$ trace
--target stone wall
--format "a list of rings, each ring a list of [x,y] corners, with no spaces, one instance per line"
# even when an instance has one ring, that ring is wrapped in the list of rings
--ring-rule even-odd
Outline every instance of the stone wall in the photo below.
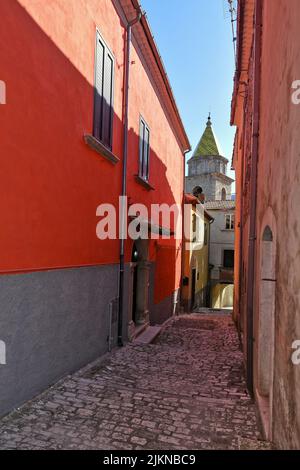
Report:
[[[205,173],[219,173],[226,174],[228,161],[225,157],[219,156],[207,156],[203,157],[195,157],[191,158],[188,162],[188,176],[199,175]]]
[[[222,198],[222,189],[224,188],[226,191],[226,197],[229,201],[231,198],[231,184],[220,179],[213,174],[200,174],[196,176],[187,176],[186,179],[186,189],[185,187],[187,193],[192,193],[194,188],[197,186],[201,186],[202,189],[205,196],[206,201],[221,200]]]

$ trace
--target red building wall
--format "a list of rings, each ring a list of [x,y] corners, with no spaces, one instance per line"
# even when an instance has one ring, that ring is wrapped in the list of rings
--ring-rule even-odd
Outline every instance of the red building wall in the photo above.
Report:
[[[137,6],[136,0],[0,0],[0,80],[6,83],[6,104],[0,106],[0,206],[1,216],[0,241],[0,305],[0,339],[6,343],[7,365],[0,368],[0,415],[6,413],[63,376],[85,365],[107,351],[109,340],[116,345],[116,323],[110,315],[117,303],[119,274],[119,240],[99,240],[96,235],[97,207],[103,203],[110,203],[117,209],[122,185],[124,78],[127,12]],[[131,48],[127,179],[129,203],[144,203],[150,208],[151,203],[181,204],[183,195],[183,153],[189,145],[154,44],[142,52],[135,26],[133,30],[133,44]],[[144,286],[149,301],[144,311],[152,323],[161,323],[174,312],[173,298],[180,285],[181,239],[168,241],[154,240],[149,243],[146,266],[149,271],[149,281],[145,278]],[[114,165],[86,144],[83,135],[92,134],[93,124],[96,27],[114,55],[114,107],[112,152],[120,161]],[[136,182],[139,154],[139,118],[141,113],[150,128],[150,183],[156,189],[149,191]],[[125,246],[125,272],[123,320],[123,337],[130,337],[130,284],[132,240],[127,240]],[[139,28],[144,43],[153,41],[147,30]],[[140,291],[139,298],[143,298],[144,291]]]
[[[122,160],[123,125],[122,119],[124,68],[124,45],[125,29],[110,0],[96,0],[54,0],[50,2],[26,0],[1,2],[1,13],[6,19],[0,32],[1,58],[1,78],[7,85],[7,105],[1,108],[2,191],[5,196],[1,200],[2,228],[0,234],[1,245],[5,247],[1,259],[1,272],[27,271],[118,262],[119,241],[115,240],[99,241],[95,235],[97,206],[103,202],[117,205],[121,184],[121,162],[114,166],[87,147],[83,140],[83,134],[92,132],[93,118],[93,100],[95,33],[97,26],[115,57],[113,153]],[[136,43],[132,50],[129,119],[128,194],[132,202],[156,203],[181,204],[182,199],[183,163],[182,149],[154,88],[147,67],[142,62]],[[138,173],[138,138],[140,113],[151,129],[150,181],[156,190],[148,192],[135,181],[134,175]],[[159,269],[162,282],[166,282],[166,289],[156,288],[156,302],[164,295],[180,286],[180,255],[175,263],[175,276],[170,284],[163,262]],[[128,242],[126,260],[129,261],[131,246]],[[152,249],[152,257],[156,259],[156,250]]]
[[[118,262],[118,241],[98,241],[95,235],[96,220],[96,207],[103,201],[117,204],[118,190],[113,191],[112,187],[119,188],[121,175],[121,165],[113,166],[88,149],[83,140],[83,134],[92,130],[95,29],[97,23],[114,32],[111,42],[117,56],[122,56],[124,31],[109,1],[102,2],[107,8],[99,9],[95,0],[87,2],[79,0],[68,2],[71,11],[63,11],[66,2],[57,0],[45,2],[22,1],[1,1],[1,17],[6,18],[0,33],[1,75],[7,86],[7,103],[1,110],[1,154],[2,158],[1,187],[4,195],[1,199],[2,226],[0,243],[6,248],[1,259],[1,271],[5,272]],[[122,138],[121,123],[123,64],[121,68],[116,67],[115,84],[114,152],[120,157]],[[92,12],[97,12],[94,18],[86,12],[88,3]],[[72,21],[68,20],[72,12]],[[83,15],[86,21],[80,21]]]

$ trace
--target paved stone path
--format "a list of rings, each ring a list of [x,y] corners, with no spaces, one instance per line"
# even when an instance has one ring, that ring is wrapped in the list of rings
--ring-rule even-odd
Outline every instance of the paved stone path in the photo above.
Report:
[[[235,328],[229,315],[185,315],[176,318],[164,328],[154,344],[146,345],[132,344],[114,351],[103,359],[79,372],[64,379],[38,397],[0,421],[0,449],[146,449],[157,450],[182,449],[186,450],[205,449],[247,449],[268,448],[267,444],[261,441],[254,406],[247,394],[242,372],[242,357]]]

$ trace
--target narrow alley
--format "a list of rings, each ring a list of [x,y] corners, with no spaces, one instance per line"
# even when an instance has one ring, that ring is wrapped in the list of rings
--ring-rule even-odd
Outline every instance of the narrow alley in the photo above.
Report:
[[[163,457],[194,454],[188,465],[204,464],[202,450],[254,450],[261,450],[262,459],[270,454],[264,450],[300,450],[300,0],[54,0],[0,0],[0,189],[0,216],[0,450],[91,450],[97,461],[102,454],[119,455],[139,457],[150,454]],[[239,451],[243,469],[249,461]],[[170,459],[163,464],[183,464]]]
[[[218,314],[197,314],[177,316],[167,323],[153,344],[144,345],[131,343],[61,381],[16,411],[2,419],[0,426],[0,449],[156,449],[182,449],[186,450],[205,449],[266,449],[270,446],[261,439],[255,406],[247,394],[243,374],[242,355],[235,326],[230,314],[224,313]]]

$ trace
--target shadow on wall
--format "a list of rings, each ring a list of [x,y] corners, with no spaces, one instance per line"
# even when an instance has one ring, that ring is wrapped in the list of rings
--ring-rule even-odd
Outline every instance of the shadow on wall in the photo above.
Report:
[[[0,271],[7,272],[19,270],[48,269],[60,267],[113,263],[118,262],[119,247],[118,240],[99,241],[95,235],[97,205],[108,202],[118,207],[121,184],[122,160],[115,167],[86,146],[83,140],[83,134],[92,133],[94,89],[80,73],[18,3],[14,1],[1,4],[2,16],[7,19],[0,32],[1,60],[6,85],[12,90],[10,104],[5,110],[1,148],[9,157],[3,163],[1,186],[6,196],[0,203],[3,225],[0,242],[8,249],[3,253]],[[175,204],[174,192],[169,183],[166,173],[167,167],[151,146],[150,152],[150,183],[155,187],[155,191],[148,191],[134,180],[139,168],[139,137],[132,127],[129,132],[128,193],[130,203],[143,202],[150,208],[151,203]],[[122,159],[123,121],[114,113],[113,120],[113,153]],[[173,275],[167,262],[166,269],[161,268],[163,285],[167,284],[170,291],[174,286]],[[126,250],[126,262],[130,261],[132,244],[130,241]],[[136,128],[139,128],[139,115],[144,110],[136,109]],[[162,294],[155,296],[157,303],[165,293],[159,284],[157,288]],[[15,232],[15,220],[23,221]],[[151,249],[151,259],[155,261],[155,252]],[[23,122],[22,126],[16,126],[16,122]],[[153,134],[160,129],[150,129]],[[20,50],[27,53],[19,55]],[[15,142],[23,142],[20,146]],[[175,240],[173,244],[176,253]]]
[[[16,0],[0,3],[0,15],[4,19],[0,32],[0,49],[1,77],[9,90],[10,101],[0,110],[3,114],[1,139],[2,171],[1,181],[2,197],[0,201],[2,220],[0,243],[4,248],[1,257],[0,297],[1,307],[0,325],[1,339],[6,345],[7,364],[0,368],[1,401],[0,415],[30,398],[63,376],[83,366],[107,351],[109,331],[109,303],[117,297],[119,240],[99,240],[96,236],[96,207],[103,202],[118,206],[122,173],[122,161],[115,166],[85,145],[83,135],[92,133],[94,88],[85,78]],[[166,166],[152,148],[150,154],[150,182],[156,189],[150,193],[135,181],[134,174],[138,173],[139,136],[130,128],[129,137],[128,191],[131,202],[145,202],[149,207],[152,202],[173,204],[175,199],[166,174]],[[156,250],[155,241],[151,242],[149,259],[156,265],[153,307],[156,315],[165,300],[170,298],[178,286],[173,262],[180,262],[176,240],[171,240],[171,250]],[[113,152],[122,159],[123,121],[114,113]],[[131,260],[132,240],[126,241],[126,263]],[[141,110],[136,109],[137,128]]]

